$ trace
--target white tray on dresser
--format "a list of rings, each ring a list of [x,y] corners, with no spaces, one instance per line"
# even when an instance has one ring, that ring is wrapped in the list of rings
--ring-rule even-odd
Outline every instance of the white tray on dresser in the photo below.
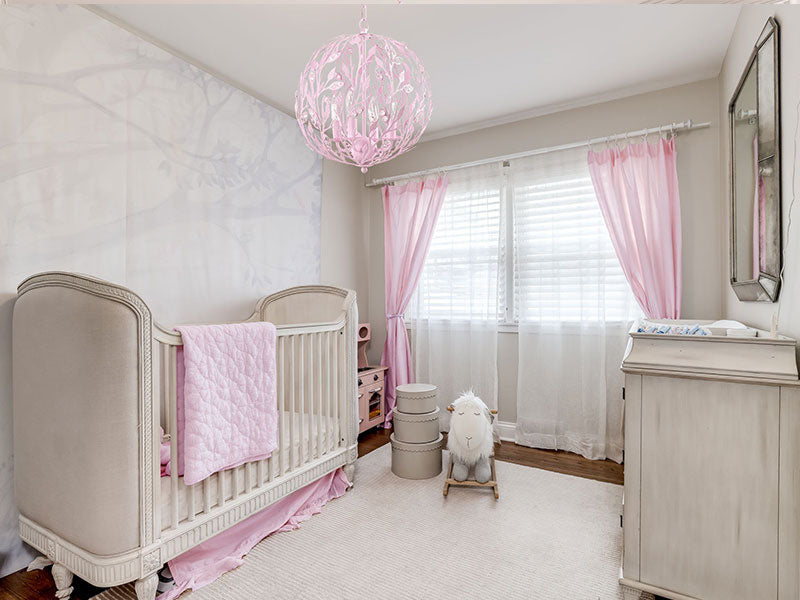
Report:
[[[759,337],[695,336],[634,333],[621,369],[625,372],[625,433],[624,556],[620,582],[627,598],[647,598],[654,594],[675,600],[752,600],[757,598],[800,599],[800,481],[800,392],[794,339],[759,331]]]

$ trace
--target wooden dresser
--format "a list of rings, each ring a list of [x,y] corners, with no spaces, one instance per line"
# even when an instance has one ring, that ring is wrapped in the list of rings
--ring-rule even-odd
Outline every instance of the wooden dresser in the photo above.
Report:
[[[632,343],[622,365],[625,373],[625,423],[624,554],[621,580],[626,599],[650,598],[654,594],[676,600],[797,600],[800,596],[800,394],[794,340],[783,337],[741,338],[632,334]]]
[[[379,366],[369,366],[358,370],[358,398],[359,420],[359,434],[383,423],[385,416],[384,387],[384,375],[387,367]]]

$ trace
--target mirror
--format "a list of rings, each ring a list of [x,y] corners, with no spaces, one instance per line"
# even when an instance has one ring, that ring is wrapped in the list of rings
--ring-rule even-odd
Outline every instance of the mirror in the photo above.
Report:
[[[781,261],[781,217],[779,55],[778,23],[771,17],[758,39],[747,65],[729,105],[730,138],[731,242],[731,283],[738,298],[744,301],[776,301],[779,293]]]

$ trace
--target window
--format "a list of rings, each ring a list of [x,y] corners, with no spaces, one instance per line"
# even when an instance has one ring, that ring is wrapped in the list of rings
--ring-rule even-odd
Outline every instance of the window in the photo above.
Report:
[[[517,165],[513,174],[513,207],[514,321],[555,322],[594,322],[627,321],[636,317],[636,304],[615,252],[597,201],[586,161],[586,150],[580,149],[533,157]]]
[[[502,200],[503,188],[503,176],[498,166],[473,169],[450,177],[450,181],[415,296],[415,304],[410,313],[420,318],[454,320],[497,320],[501,318],[501,305],[497,290],[501,290],[501,226],[504,209]]]
[[[585,149],[579,149],[535,156],[516,161],[509,166],[479,167],[452,175],[420,281],[412,313],[419,318],[458,320],[498,320],[505,323],[534,322],[554,323],[627,321],[637,317],[638,310],[616,255],[598,205],[587,167]]]

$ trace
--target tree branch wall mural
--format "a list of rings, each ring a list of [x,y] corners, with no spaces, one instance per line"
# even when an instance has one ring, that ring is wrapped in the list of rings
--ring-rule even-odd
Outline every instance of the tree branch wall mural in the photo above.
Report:
[[[20,5],[0,9],[0,183],[0,576],[24,566],[30,555],[18,540],[13,492],[11,421],[11,319],[16,286],[25,276],[48,269],[79,271],[127,285],[140,294],[163,324],[246,319],[256,298],[287,286],[319,282],[321,159],[307,149],[294,119],[78,6]]]

